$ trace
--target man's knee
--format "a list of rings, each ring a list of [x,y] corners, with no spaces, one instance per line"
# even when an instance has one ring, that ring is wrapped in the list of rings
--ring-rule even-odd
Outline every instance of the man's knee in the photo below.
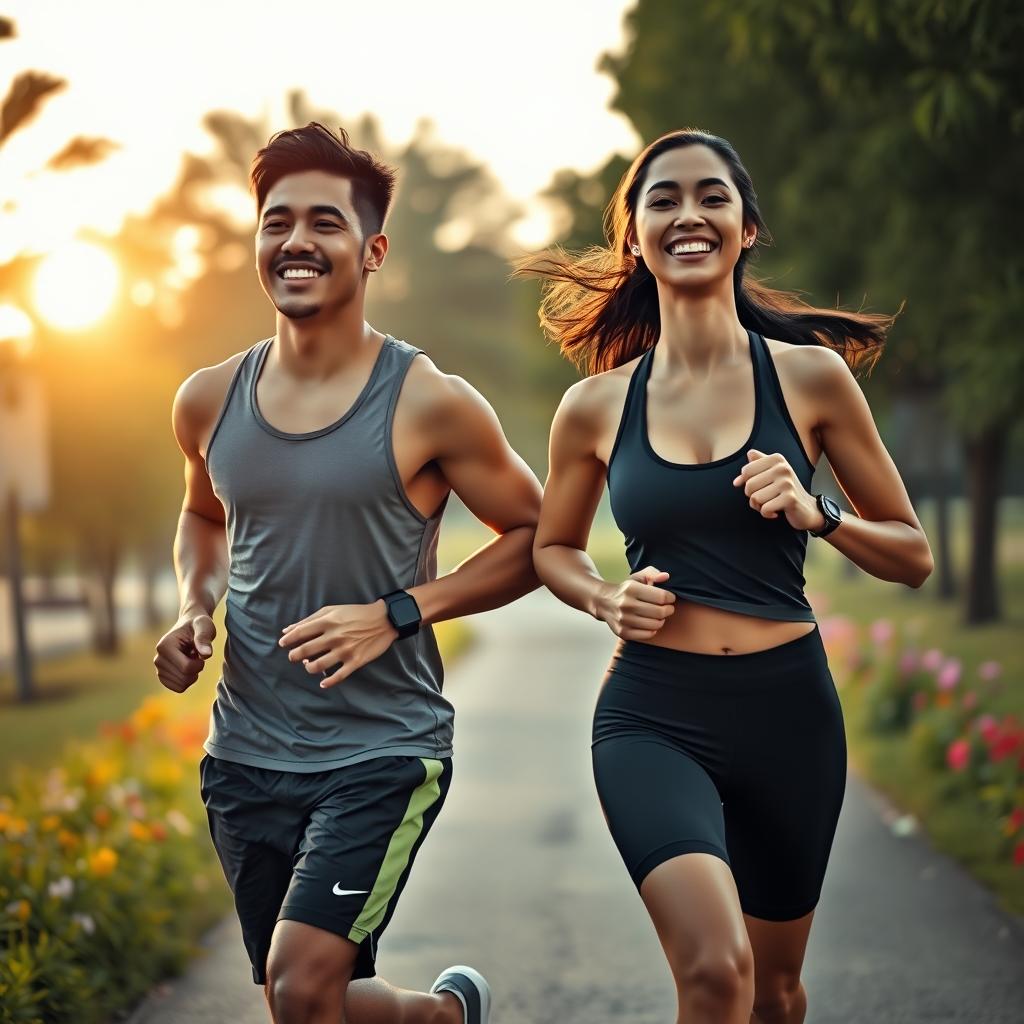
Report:
[[[358,948],[354,943],[322,930],[290,922],[281,922],[288,925],[283,934],[275,933],[268,960],[265,993],[276,1024],[299,1024],[313,1016],[335,1011],[341,1020],[346,989],[354,967]]]

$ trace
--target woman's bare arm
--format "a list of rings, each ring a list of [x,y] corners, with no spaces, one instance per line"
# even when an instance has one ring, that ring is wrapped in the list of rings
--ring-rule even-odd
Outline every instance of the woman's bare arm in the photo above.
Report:
[[[865,397],[842,357],[828,348],[807,349],[803,365],[809,370],[813,359],[814,392],[818,411],[817,433],[836,479],[857,515],[844,514],[842,524],[824,539],[857,565],[879,579],[920,587],[935,568],[930,545],[913,508],[899,472],[881,440]]]

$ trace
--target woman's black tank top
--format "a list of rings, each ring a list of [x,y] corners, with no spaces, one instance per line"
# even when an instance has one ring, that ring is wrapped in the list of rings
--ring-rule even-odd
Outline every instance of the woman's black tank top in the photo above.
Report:
[[[613,517],[625,537],[628,562],[633,573],[651,564],[671,576],[662,586],[684,600],[772,620],[816,621],[804,593],[803,567],[808,533],[792,528],[784,516],[769,520],[752,508],[742,488],[731,483],[747,462],[748,449],[784,455],[804,488],[809,491],[814,470],[787,409],[769,349],[763,337],[748,330],[754,377],[754,417],[750,436],[738,451],[724,458],[701,464],[678,464],[663,459],[652,449],[647,432],[646,398],[654,348],[643,354],[634,370],[608,468],[608,487]]]

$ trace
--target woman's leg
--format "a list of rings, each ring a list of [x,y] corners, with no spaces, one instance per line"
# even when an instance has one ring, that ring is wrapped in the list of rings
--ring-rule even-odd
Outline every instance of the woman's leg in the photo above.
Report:
[[[679,1024],[749,1024],[754,995],[754,960],[739,904],[737,891],[728,865],[717,856],[704,853],[687,853],[664,862],[647,874],[639,891],[655,926],[676,985],[679,1009]]]
[[[753,952],[755,968],[754,1004],[750,1024],[803,1024],[807,1008],[807,998],[800,977],[813,915],[813,911],[793,921],[768,921],[745,915],[745,923]]]
[[[748,1024],[754,996],[753,958],[726,852],[721,799],[709,774],[697,761],[656,735],[635,733],[607,737],[593,745],[594,772],[600,800],[613,837],[653,921],[677,987],[680,1022],[687,1024]]]

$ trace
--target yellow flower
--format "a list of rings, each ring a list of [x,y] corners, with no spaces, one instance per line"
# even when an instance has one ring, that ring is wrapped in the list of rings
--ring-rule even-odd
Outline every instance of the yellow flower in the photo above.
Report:
[[[118,766],[112,759],[100,759],[90,766],[85,779],[87,785],[99,789],[113,781],[117,774]]]
[[[135,727],[141,731],[149,729],[165,720],[169,714],[166,702],[161,697],[149,697],[143,703],[131,716],[130,720]]]
[[[132,821],[129,829],[131,837],[137,841],[142,842],[148,841],[151,837],[150,829],[144,824],[138,821]]]
[[[8,817],[5,830],[8,838],[18,838],[25,835],[28,830],[28,822],[25,818],[17,817]]]
[[[159,788],[170,788],[181,782],[183,775],[183,770],[180,762],[168,757],[158,757],[150,764],[146,772],[146,778],[150,785]]]
[[[67,829],[63,828],[59,830],[57,837],[58,844],[64,849],[69,850],[75,849],[80,843],[80,837],[76,834]]]
[[[118,854],[109,847],[102,847],[88,857],[88,866],[91,873],[97,877],[105,877],[114,871],[118,862]]]
[[[56,815],[46,815],[41,819],[40,824],[41,830],[46,832],[53,831],[59,827],[61,818]]]
[[[4,811],[0,811],[0,831],[6,830],[8,824],[11,819],[9,814]]]

